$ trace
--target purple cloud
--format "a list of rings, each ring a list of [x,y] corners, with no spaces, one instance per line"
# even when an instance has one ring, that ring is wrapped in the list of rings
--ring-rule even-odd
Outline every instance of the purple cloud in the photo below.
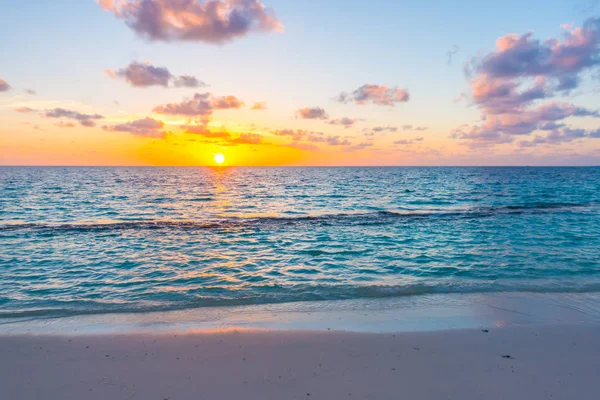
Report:
[[[116,125],[106,125],[102,127],[105,131],[120,132],[127,132],[137,136],[156,138],[164,138],[166,135],[163,130],[164,126],[163,122],[148,117],[146,118]]]
[[[422,137],[418,137],[410,140],[406,139],[405,139],[394,141],[393,144],[398,145],[410,145],[416,142],[420,142],[424,140],[424,138]]]
[[[588,131],[584,129],[575,129],[565,128],[561,130],[555,130],[544,136],[536,135],[531,141],[521,141],[518,143],[520,147],[532,147],[543,144],[557,145],[563,143],[567,143],[586,138],[596,138],[595,134],[599,131]]]
[[[329,121],[326,123],[333,125],[340,125],[344,127],[344,128],[348,128],[354,125],[357,121],[356,119],[352,119],[347,117],[342,117],[344,118],[334,119]]]
[[[175,76],[165,67],[157,67],[150,64],[149,62],[141,63],[134,61],[125,68],[114,71],[109,69],[104,72],[112,79],[122,78],[133,87],[142,87],[159,86],[168,87],[171,82],[176,87],[196,88],[206,86],[203,82],[194,77],[189,75]]]
[[[303,119],[319,119],[324,120],[329,118],[329,117],[324,109],[317,107],[307,107],[297,110],[297,116]]]
[[[118,18],[123,19],[128,26],[143,38],[154,41],[191,41],[215,44],[223,44],[245,36],[251,32],[260,31],[264,32],[283,31],[283,26],[276,18],[272,10],[268,9],[258,0],[207,0],[203,1],[193,0],[96,0],[105,11],[112,12]]]
[[[339,95],[336,99],[340,102],[345,103],[353,102],[357,104],[362,105],[372,102],[374,104],[384,106],[393,106],[397,103],[405,102],[409,101],[410,95],[406,89],[402,89],[395,87],[390,88],[383,85],[366,84],[350,93],[344,92]]]
[[[374,146],[373,142],[362,142],[355,145],[349,145],[342,150],[345,152],[359,151]]]
[[[398,129],[397,127],[389,126],[382,126],[378,127],[374,127],[373,129],[373,132],[377,133],[384,132],[390,132],[394,133],[398,131]]]
[[[89,127],[93,127],[96,125],[95,120],[103,119],[104,117],[99,114],[86,114],[80,113],[76,111],[60,108],[56,108],[51,110],[47,110],[44,115],[49,118],[63,118],[72,119],[78,121],[82,126]]]
[[[278,136],[287,137],[291,138],[294,142],[298,142],[302,141],[310,143],[323,143],[332,146],[341,146],[350,145],[350,142],[346,139],[342,138],[338,135],[334,136],[326,135],[322,132],[317,132],[302,130],[285,129],[283,130],[277,130],[272,133]]]

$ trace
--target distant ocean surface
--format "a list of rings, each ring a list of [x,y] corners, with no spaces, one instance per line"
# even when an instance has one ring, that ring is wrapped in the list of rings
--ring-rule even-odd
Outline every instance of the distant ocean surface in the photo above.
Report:
[[[141,312],[243,304],[364,298],[462,292],[600,292],[600,168],[124,168],[74,168],[0,167],[0,319],[116,312]]]

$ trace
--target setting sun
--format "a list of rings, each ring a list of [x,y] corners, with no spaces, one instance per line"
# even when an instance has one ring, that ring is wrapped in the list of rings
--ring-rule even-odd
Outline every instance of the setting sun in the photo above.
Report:
[[[214,160],[215,162],[220,165],[224,163],[225,159],[225,156],[221,153],[217,153],[216,155],[215,153]]]

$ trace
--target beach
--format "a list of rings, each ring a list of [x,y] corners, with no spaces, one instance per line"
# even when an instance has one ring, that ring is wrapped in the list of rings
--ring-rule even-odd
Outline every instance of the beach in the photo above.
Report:
[[[285,331],[230,329],[154,334],[127,334],[39,336],[23,335],[3,337],[0,341],[0,385],[5,399],[87,399],[91,400],[120,399],[170,400],[203,399],[481,399],[596,399],[600,354],[599,325],[580,324],[509,327],[489,329],[463,329],[426,332],[380,333],[358,333],[334,331]]]
[[[484,295],[442,295],[384,299],[235,307],[218,307],[177,312],[86,316],[18,321],[0,324],[0,383],[5,399],[115,399],[174,400],[189,399],[504,399],[595,399],[600,359],[598,296],[594,294],[489,294]]]

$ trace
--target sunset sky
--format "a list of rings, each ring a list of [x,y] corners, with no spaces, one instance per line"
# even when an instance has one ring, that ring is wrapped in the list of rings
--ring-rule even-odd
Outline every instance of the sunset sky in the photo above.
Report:
[[[304,0],[98,0],[32,0],[4,2],[0,14],[0,165],[214,165],[214,154],[225,154],[225,165],[599,165],[600,157],[600,1],[535,0],[472,1]]]

